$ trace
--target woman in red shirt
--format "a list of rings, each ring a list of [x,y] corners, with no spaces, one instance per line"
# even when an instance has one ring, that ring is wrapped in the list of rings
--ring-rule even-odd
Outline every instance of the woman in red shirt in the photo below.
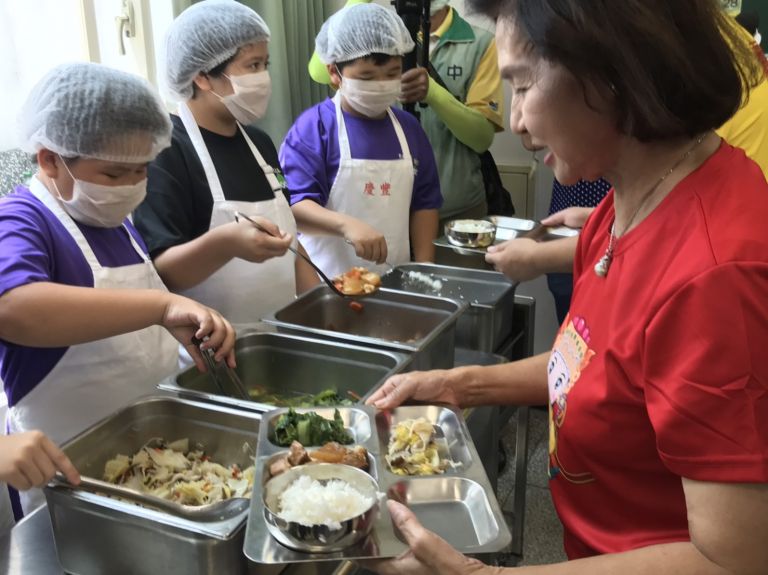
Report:
[[[551,352],[506,365],[403,374],[390,379],[368,402],[387,409],[410,399],[466,406],[494,404],[550,404],[550,491],[564,528],[569,564],[517,569],[518,574],[674,573],[679,574],[765,573],[768,562],[768,422],[768,363],[762,360],[768,339],[768,185],[758,165],[713,132],[732,116],[763,72],[714,0],[638,0],[586,2],[579,0],[474,0],[471,4],[496,20],[500,70],[514,90],[510,126],[537,146],[549,148],[545,160],[562,184],[605,177],[614,187],[583,228],[576,254],[573,301]],[[492,569],[466,559],[424,528],[406,508],[390,502],[392,516],[410,544],[413,554],[372,566],[381,573],[474,573]]]

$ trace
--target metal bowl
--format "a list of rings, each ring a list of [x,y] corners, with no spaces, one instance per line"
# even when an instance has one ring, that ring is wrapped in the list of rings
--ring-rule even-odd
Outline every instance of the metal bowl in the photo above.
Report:
[[[460,219],[451,221],[445,224],[444,232],[450,243],[456,246],[478,248],[483,248],[491,245],[494,241],[496,233],[496,225],[492,222],[485,220]]]
[[[374,478],[364,471],[347,465],[319,463],[294,467],[268,481],[264,486],[263,495],[265,520],[269,531],[275,539],[285,546],[299,551],[324,553],[340,551],[364,539],[370,532],[376,520],[379,506],[378,485]],[[343,480],[366,496],[374,499],[373,505],[361,514],[341,522],[340,529],[333,529],[326,525],[315,525],[309,526],[283,519],[279,515],[279,497],[284,490],[300,477],[305,475],[322,482],[334,479]]]

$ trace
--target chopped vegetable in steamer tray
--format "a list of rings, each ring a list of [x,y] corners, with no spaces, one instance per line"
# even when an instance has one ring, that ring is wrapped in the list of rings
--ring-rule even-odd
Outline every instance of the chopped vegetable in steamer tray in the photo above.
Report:
[[[202,449],[190,449],[189,439],[182,439],[169,443],[161,439],[152,439],[132,456],[120,454],[106,463],[103,476],[103,480],[145,494],[170,500],[183,505],[200,506],[237,497],[250,497],[253,485],[254,466],[241,470],[237,465],[225,466],[211,461]]]
[[[342,406],[349,406],[353,405],[355,401],[359,401],[359,396],[353,395],[351,391],[346,391],[352,399],[343,397],[334,389],[326,389],[315,395],[300,393],[293,396],[276,392],[269,392],[260,388],[249,390],[249,395],[251,400],[280,407],[319,407]]]
[[[344,422],[338,410],[334,410],[334,420],[328,420],[314,412],[298,413],[291,408],[288,412],[279,417],[275,427],[273,440],[275,444],[282,446],[289,446],[295,440],[306,446],[319,446],[331,441],[335,441],[341,444],[351,444],[354,440],[345,427]]]

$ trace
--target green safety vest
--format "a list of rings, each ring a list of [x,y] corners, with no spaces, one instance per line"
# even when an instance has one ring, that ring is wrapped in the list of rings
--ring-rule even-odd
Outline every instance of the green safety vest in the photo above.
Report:
[[[485,191],[480,162],[478,154],[455,138],[448,128],[432,109],[432,107],[418,108],[421,115],[421,124],[426,133],[435,153],[444,203],[440,211],[440,217],[444,218],[481,204],[485,199]],[[440,38],[435,49],[430,55],[430,60],[450,92],[462,102],[466,102],[468,91],[475,77],[475,72],[493,37],[492,33],[472,27],[454,11],[451,25]]]

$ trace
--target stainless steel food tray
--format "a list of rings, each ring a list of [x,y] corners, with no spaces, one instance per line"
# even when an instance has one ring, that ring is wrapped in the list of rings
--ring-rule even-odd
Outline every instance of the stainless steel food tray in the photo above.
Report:
[[[469,349],[493,353],[512,331],[512,313],[516,285],[500,273],[424,263],[410,263],[397,266],[382,277],[382,286],[387,288],[448,298],[468,303],[470,307],[458,318],[456,330],[456,346]],[[425,283],[409,278],[409,271],[425,274],[442,283],[442,287],[438,291]]]
[[[276,541],[269,532],[264,517],[264,503],[255,490],[268,480],[268,466],[275,456],[287,452],[287,448],[277,446],[270,441],[270,432],[279,416],[288,411],[283,409],[264,414],[257,451],[255,484],[245,537],[244,552],[251,561],[262,564],[276,564],[382,558],[399,556],[407,548],[395,532],[385,501],[394,499],[406,504],[426,527],[439,534],[461,552],[473,554],[498,552],[510,543],[511,536],[494,493],[460,411],[446,406],[406,406],[379,412],[368,406],[338,408],[357,445],[363,445],[369,452],[372,465],[370,473],[378,482],[382,496],[378,517],[370,536],[340,553],[306,553],[287,548]],[[390,430],[401,420],[423,417],[439,427],[452,460],[460,465],[440,475],[413,477],[398,476],[390,471],[385,461]],[[332,408],[313,410],[324,417],[331,418],[334,412]]]
[[[350,299],[342,298],[335,294],[325,285],[321,285],[300,296],[293,302],[264,319],[265,323],[276,326],[278,331],[315,337],[413,354],[410,369],[421,370],[452,367],[456,321],[469,305],[449,299],[385,289],[381,289],[366,297],[358,300],[363,306],[362,311],[356,311],[350,307]]]
[[[407,369],[411,361],[411,355],[388,350],[352,345],[336,341],[312,339],[305,336],[282,333],[249,333],[236,341],[237,373],[248,391],[262,389],[269,393],[313,395],[327,389],[335,389],[343,396],[348,390],[364,400],[391,376]],[[192,367],[171,376],[159,384],[160,389],[173,392],[184,397],[215,402],[248,410],[267,411],[274,409],[277,405],[256,401],[247,401],[233,395],[223,395],[208,375]],[[228,381],[222,376],[221,381]]]
[[[496,239],[502,241],[513,239],[519,237],[525,237],[539,241],[548,241],[576,236],[580,233],[578,229],[570,228],[565,226],[547,227],[540,224],[532,220],[501,216],[489,216],[487,219],[494,223],[497,227]]]
[[[577,230],[563,226],[555,227],[546,227],[532,220],[505,217],[501,216],[489,216],[488,219],[497,224],[496,236],[493,245],[498,245],[512,239],[519,238],[527,238],[539,241],[550,241],[579,235]],[[432,241],[436,248],[435,258],[437,263],[446,265],[483,270],[493,270],[492,266],[485,262],[486,248],[476,248],[458,247],[450,243],[446,236],[442,236]]]
[[[182,572],[188,574],[206,574],[210,565],[219,565],[223,572],[241,573],[246,567],[242,546],[247,509],[219,516],[196,520],[159,511],[97,493],[74,489],[63,483],[54,482],[45,489],[59,560],[66,572],[76,574]],[[99,422],[64,445],[64,450],[83,476],[101,478],[105,462],[119,453],[132,454],[152,438],[161,437],[171,440],[187,437],[193,443],[201,443],[214,461],[229,464],[236,463],[243,468],[252,464],[259,430],[260,414],[239,411],[226,407],[169,397],[143,398]]]

